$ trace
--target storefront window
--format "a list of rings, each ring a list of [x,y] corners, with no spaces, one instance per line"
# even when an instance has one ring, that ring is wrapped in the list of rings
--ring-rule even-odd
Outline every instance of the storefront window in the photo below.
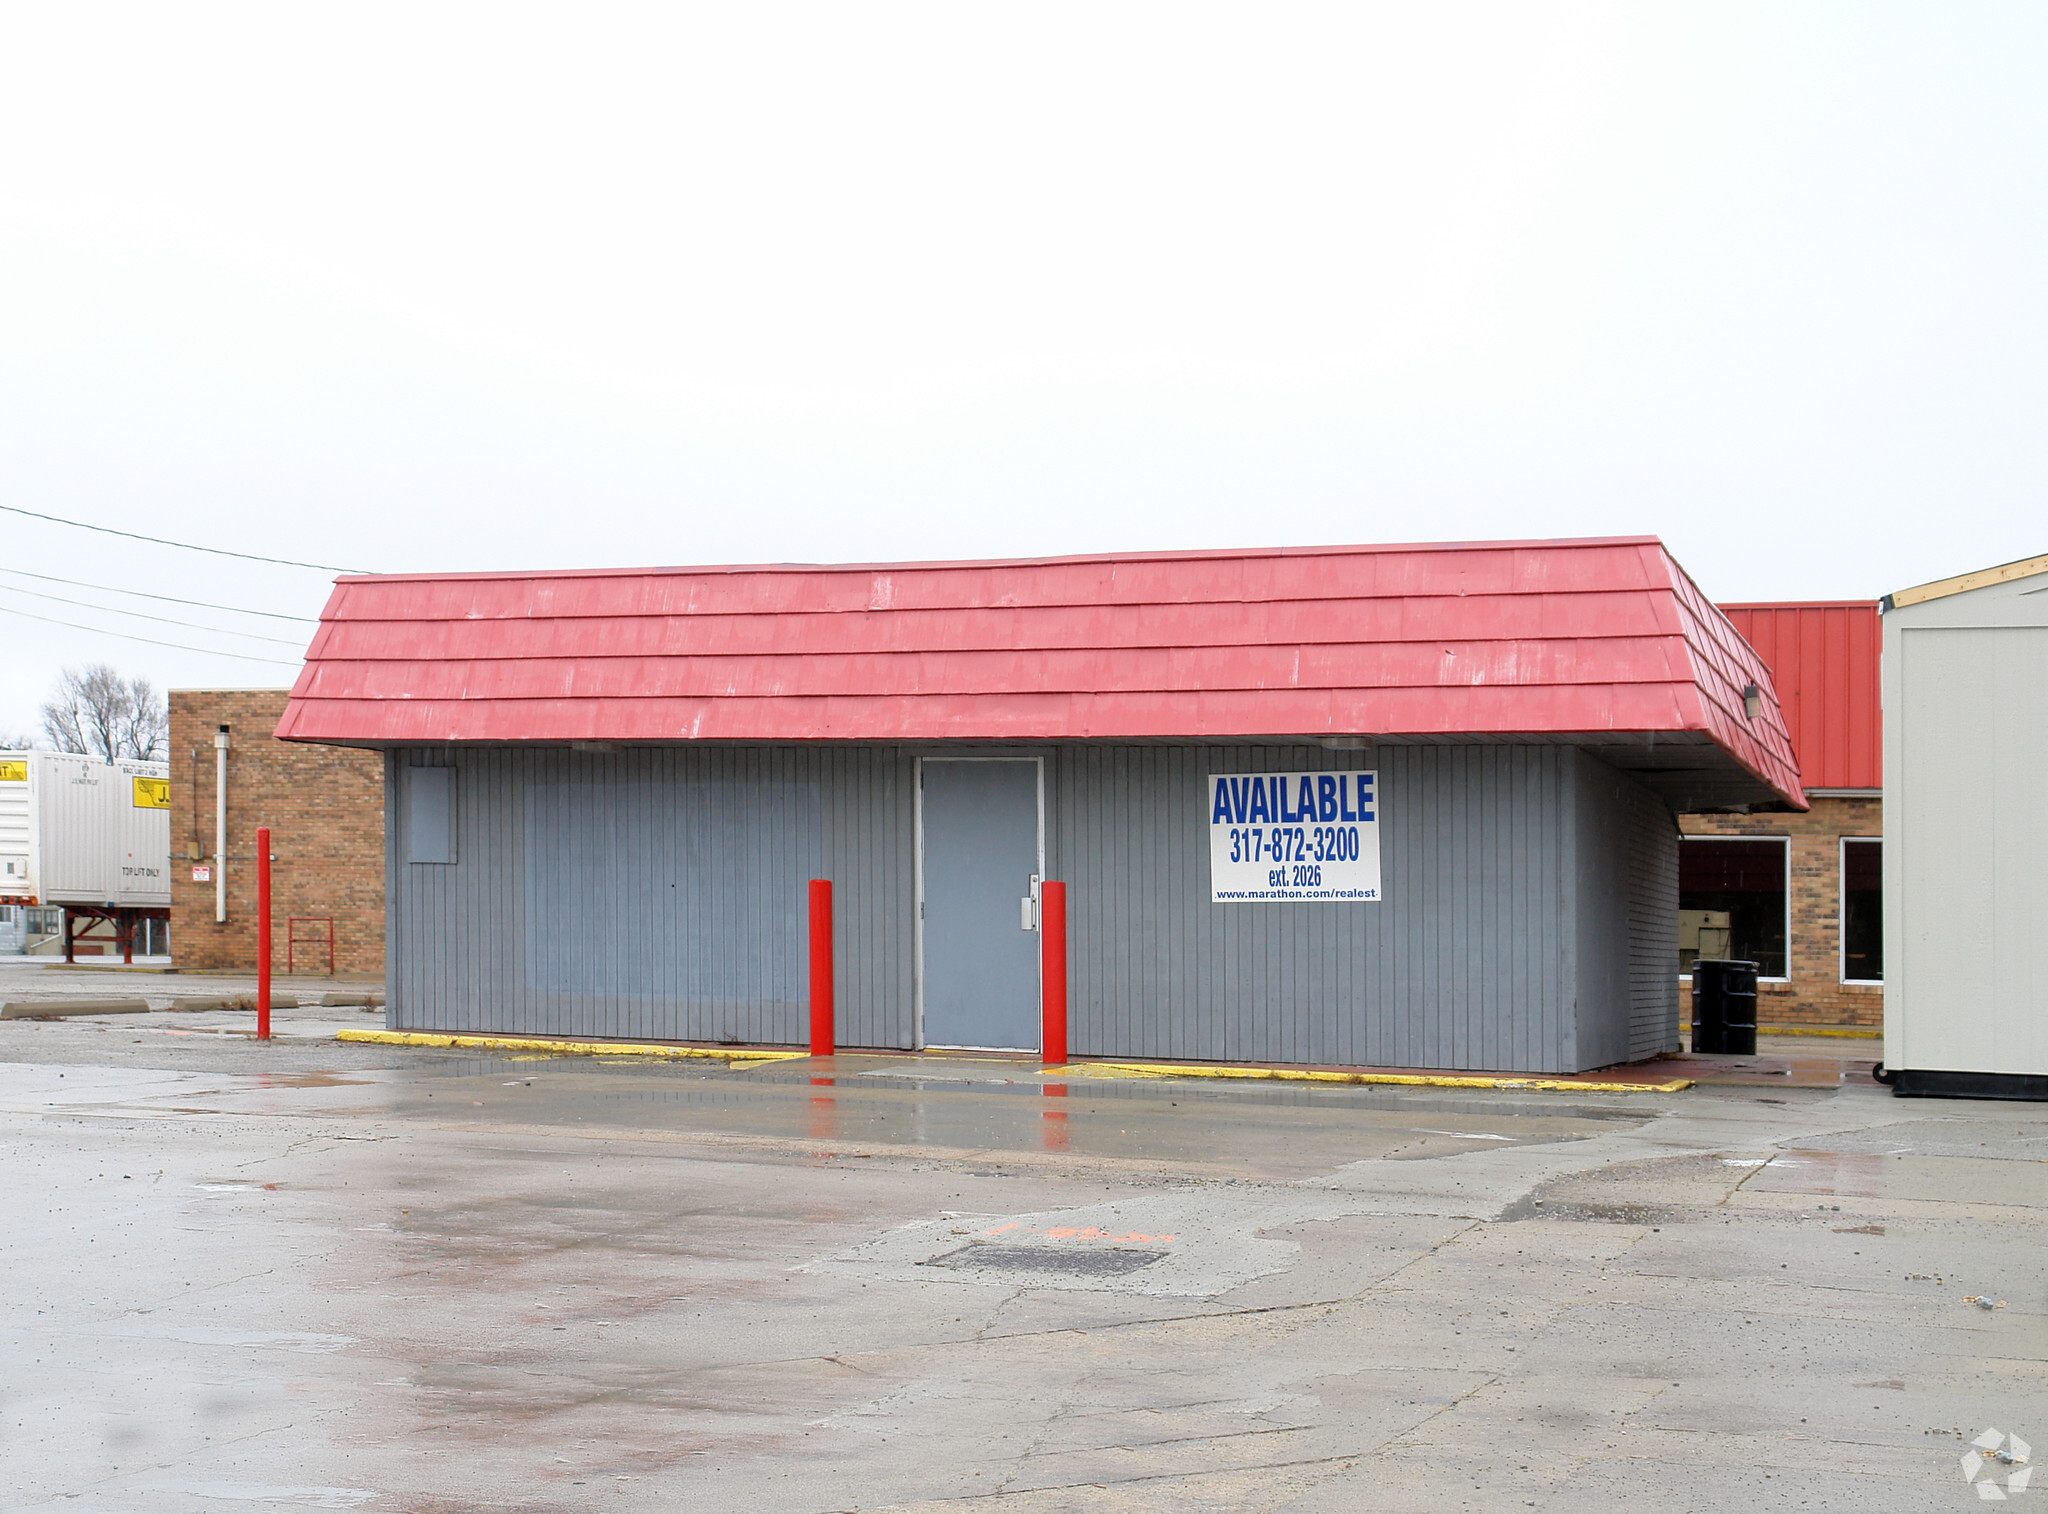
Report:
[[[1870,838],[1843,838],[1841,845],[1841,909],[1842,979],[1847,982],[1880,983],[1883,979],[1883,926],[1881,869],[1882,841]]]
[[[1687,837],[1680,851],[1680,908],[1682,917],[1707,918],[1717,926],[1725,914],[1728,958],[1757,962],[1760,978],[1784,980],[1787,976],[1789,842],[1784,838]]]

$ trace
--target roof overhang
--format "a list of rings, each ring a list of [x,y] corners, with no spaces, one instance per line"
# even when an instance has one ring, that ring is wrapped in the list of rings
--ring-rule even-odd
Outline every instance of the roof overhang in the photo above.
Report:
[[[2041,555],[1901,590],[1884,597],[1880,605],[1885,612],[2022,578],[2048,573],[2048,555]]]
[[[1154,554],[993,562],[350,577],[338,580],[277,733],[280,738],[350,746],[1045,742],[1074,741],[1236,744],[1283,740],[1569,744],[1639,776],[1680,809],[1805,807],[1769,670],[1653,537],[1590,540]]]

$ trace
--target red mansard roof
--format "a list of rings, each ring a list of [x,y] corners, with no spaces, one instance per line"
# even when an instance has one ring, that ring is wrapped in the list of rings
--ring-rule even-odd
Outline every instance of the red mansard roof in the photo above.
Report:
[[[1772,671],[1805,786],[1817,789],[1880,789],[1882,781],[1882,728],[1879,661],[1882,635],[1877,601],[1726,604],[1720,607]]]
[[[284,739],[365,745],[490,742],[1205,740],[1368,735],[1384,740],[1570,741],[1641,774],[1681,807],[1805,804],[1768,669],[1654,537],[1142,554],[988,562],[728,567],[345,577],[337,581],[277,734]],[[1757,684],[1761,713],[1747,719],[1742,690]]]

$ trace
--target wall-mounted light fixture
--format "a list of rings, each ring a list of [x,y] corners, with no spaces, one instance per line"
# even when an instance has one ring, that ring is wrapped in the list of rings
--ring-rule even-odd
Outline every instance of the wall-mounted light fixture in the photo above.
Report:
[[[1754,721],[1759,717],[1762,711],[1761,690],[1755,682],[1749,682],[1743,689],[1744,712],[1747,719]]]

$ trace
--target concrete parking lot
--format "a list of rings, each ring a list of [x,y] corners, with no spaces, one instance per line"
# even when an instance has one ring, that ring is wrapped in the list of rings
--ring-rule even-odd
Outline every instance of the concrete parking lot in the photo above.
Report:
[[[1797,1047],[1844,1077],[1784,1076],[1665,1094],[1576,1095],[1043,1078],[1029,1062],[858,1057],[752,1066],[470,1054],[336,1044],[334,1010],[285,1012],[274,1045],[172,1014],[0,1023],[6,1305],[0,1471],[9,1510],[719,1510],[1569,1510],[1932,1509],[1980,1503],[1959,1460],[1987,1428],[2048,1444],[2043,1222],[2048,1202],[2048,1111],[2027,1105],[1897,1100],[1859,1075],[1871,1047]]]

